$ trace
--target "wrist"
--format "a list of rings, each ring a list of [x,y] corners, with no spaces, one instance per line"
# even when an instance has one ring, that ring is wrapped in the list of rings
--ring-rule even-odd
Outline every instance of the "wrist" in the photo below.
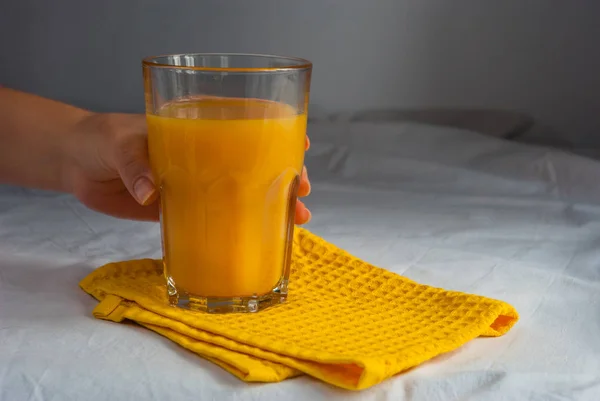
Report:
[[[84,151],[86,147],[86,127],[89,120],[95,117],[97,113],[82,110],[78,110],[77,116],[75,116],[69,125],[62,133],[58,143],[59,149],[59,182],[61,192],[74,193],[78,175],[81,170],[81,159],[86,157]]]
[[[7,88],[0,88],[0,183],[47,190],[70,192],[70,168],[72,156],[72,138],[82,120],[92,113],[67,104]]]

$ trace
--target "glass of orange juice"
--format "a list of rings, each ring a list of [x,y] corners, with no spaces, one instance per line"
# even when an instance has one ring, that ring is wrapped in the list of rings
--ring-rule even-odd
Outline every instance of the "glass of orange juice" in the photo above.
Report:
[[[177,54],[145,58],[143,64],[150,164],[160,192],[161,223],[164,273],[170,305],[214,313],[253,312],[286,301],[297,192],[304,157],[308,102],[312,64],[302,59],[275,56],[232,54]]]

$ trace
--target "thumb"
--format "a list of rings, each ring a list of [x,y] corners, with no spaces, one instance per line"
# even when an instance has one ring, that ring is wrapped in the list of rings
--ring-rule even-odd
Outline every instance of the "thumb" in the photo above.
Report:
[[[141,205],[148,205],[155,201],[157,195],[157,191],[149,165],[147,143],[145,135],[129,135],[120,142],[117,160],[117,170],[124,184],[129,192],[136,200]]]

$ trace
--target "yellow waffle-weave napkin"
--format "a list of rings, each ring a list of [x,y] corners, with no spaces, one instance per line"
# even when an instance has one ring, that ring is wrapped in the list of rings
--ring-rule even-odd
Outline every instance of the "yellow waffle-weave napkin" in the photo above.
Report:
[[[455,349],[478,336],[499,336],[507,332],[518,320],[518,315],[512,306],[498,300],[421,285],[401,276],[365,263],[304,229],[296,228],[288,302],[254,314],[233,314],[217,315],[183,310],[168,306],[161,262],[147,259],[108,264],[94,271],[79,284],[83,289],[100,301],[93,313],[95,317],[117,322],[132,320],[166,337],[220,366],[245,381],[275,382],[304,373],[339,387],[356,390],[368,388],[398,373],[418,365],[438,355]]]

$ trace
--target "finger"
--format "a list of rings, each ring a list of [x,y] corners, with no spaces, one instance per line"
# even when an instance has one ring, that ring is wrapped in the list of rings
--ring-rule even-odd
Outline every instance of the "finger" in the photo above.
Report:
[[[103,212],[118,218],[145,221],[157,222],[159,219],[159,202],[155,202],[147,206],[143,206],[137,203],[127,192],[123,192],[121,197],[113,198],[111,202],[105,202],[103,205]]]
[[[308,136],[306,136],[305,146],[305,150],[309,150],[310,146],[310,140]]]
[[[153,221],[155,222],[159,220],[159,202],[146,206],[141,205],[130,195],[128,191],[124,190],[120,193],[98,194],[97,193],[92,196],[83,196],[80,200],[88,207],[99,212],[113,216],[118,218],[147,221]]]
[[[302,201],[298,200],[296,204],[295,215],[295,224],[301,225],[304,224],[308,223],[311,219],[312,216],[311,213],[306,207]]]
[[[117,143],[117,169],[124,184],[130,193],[140,205],[147,205],[152,203],[156,200],[158,193],[155,186],[148,160],[148,153],[146,136],[143,132],[139,134],[131,134],[121,137]]]
[[[298,191],[298,196],[300,197],[304,197],[309,195],[311,191],[311,186],[310,182],[308,178],[306,166],[303,166]]]

